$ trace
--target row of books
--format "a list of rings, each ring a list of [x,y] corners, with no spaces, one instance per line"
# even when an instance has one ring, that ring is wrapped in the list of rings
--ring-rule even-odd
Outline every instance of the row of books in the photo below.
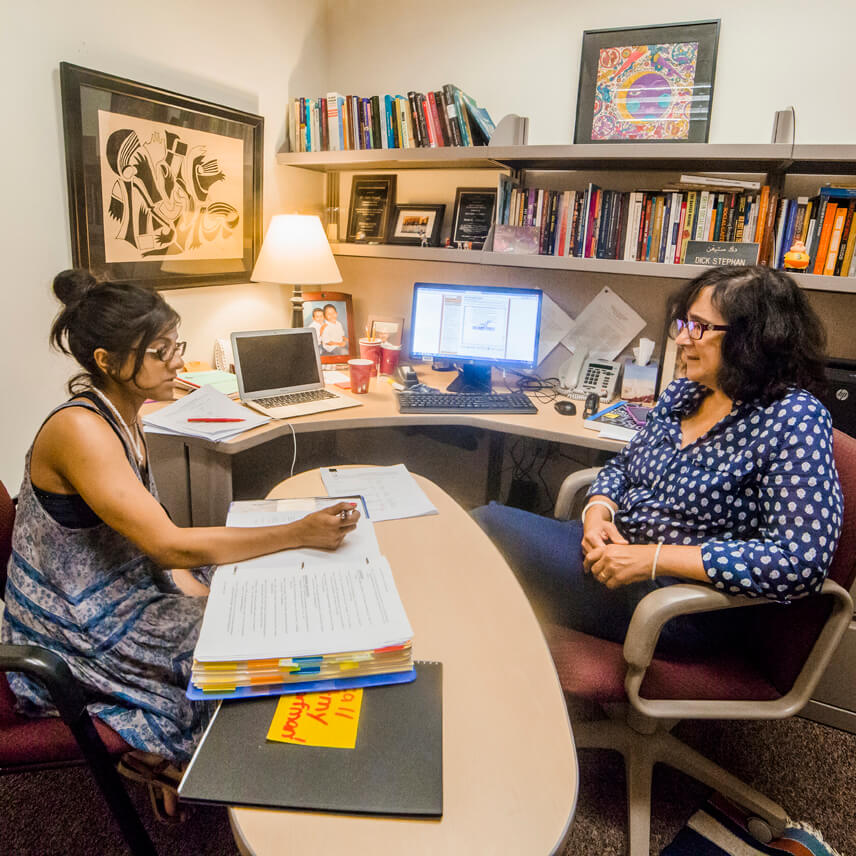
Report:
[[[495,127],[488,112],[455,85],[447,84],[442,89],[425,94],[412,91],[406,95],[388,95],[363,97],[332,92],[321,98],[294,98],[291,111],[291,150],[297,152],[487,145]]]
[[[497,224],[534,228],[537,232],[538,253],[546,255],[684,264],[688,241],[718,241],[759,244],[759,263],[782,269],[785,255],[797,238],[805,243],[811,259],[807,273],[852,276],[856,273],[856,225],[853,221],[856,208],[856,189],[824,187],[816,197],[781,198],[768,186],[753,182],[729,181],[734,187],[702,189],[670,188],[648,191],[613,191],[589,184],[586,190],[557,190],[519,186],[511,176],[499,176],[496,216]]]

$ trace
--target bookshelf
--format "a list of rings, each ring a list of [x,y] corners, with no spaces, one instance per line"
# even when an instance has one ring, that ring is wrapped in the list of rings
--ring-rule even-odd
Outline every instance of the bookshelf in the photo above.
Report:
[[[789,179],[797,183],[813,181],[819,186],[830,176],[856,176],[856,145],[726,144],[636,144],[456,147],[305,152],[278,152],[276,163],[327,174],[328,185],[338,182],[338,173],[372,170],[454,169],[529,172],[607,172],[626,177],[633,173],[659,172],[668,173],[694,172],[767,176],[768,183],[787,190]],[[449,249],[339,243],[333,245],[334,253],[341,256],[436,261],[663,278],[690,278],[702,270],[699,266],[555,256],[529,256]],[[856,294],[856,277],[837,277],[795,273],[795,280],[806,290]]]

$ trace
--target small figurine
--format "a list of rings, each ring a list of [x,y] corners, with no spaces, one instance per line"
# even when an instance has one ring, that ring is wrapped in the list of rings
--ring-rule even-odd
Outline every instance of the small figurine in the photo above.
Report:
[[[784,255],[784,268],[788,270],[802,271],[806,269],[810,262],[810,257],[806,250],[805,244],[801,240],[797,239],[793,244],[788,252]]]

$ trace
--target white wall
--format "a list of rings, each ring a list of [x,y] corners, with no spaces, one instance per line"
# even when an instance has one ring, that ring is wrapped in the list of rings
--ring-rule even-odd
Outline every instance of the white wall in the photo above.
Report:
[[[89,0],[73,3],[56,0],[22,3],[0,0],[0,97],[4,118],[0,142],[3,170],[4,203],[0,212],[3,270],[0,280],[0,357],[4,371],[4,409],[0,431],[0,478],[16,493],[23,469],[23,457],[40,421],[63,397],[64,382],[71,372],[71,360],[51,353],[47,345],[49,328],[58,306],[50,291],[52,276],[71,265],[71,259],[58,68],[62,60],[265,116],[264,191],[265,223],[277,211],[296,210],[304,199],[320,199],[321,179],[304,171],[275,168],[274,153],[283,143],[285,106],[290,92],[321,92],[326,63],[323,0],[246,0],[242,2],[153,0],[143,4]],[[185,318],[181,336],[189,339],[189,358],[211,359],[213,337],[238,328],[288,324],[288,290],[272,285],[238,285],[167,292],[165,296]]]
[[[329,0],[329,86],[341,92],[364,94],[435,90],[445,83],[456,83],[488,109],[495,121],[510,112],[530,117],[529,143],[559,144],[572,142],[583,31],[721,18],[721,26],[710,135],[711,143],[769,143],[774,111],[794,104],[797,117],[797,143],[852,143],[856,138],[856,112],[850,106],[848,81],[852,79],[851,37],[856,23],[856,4],[851,0],[819,0],[809,5],[800,0],[661,0],[641,5],[624,0],[534,0],[502,3],[495,0],[433,0],[429,3],[395,5],[383,0]]]

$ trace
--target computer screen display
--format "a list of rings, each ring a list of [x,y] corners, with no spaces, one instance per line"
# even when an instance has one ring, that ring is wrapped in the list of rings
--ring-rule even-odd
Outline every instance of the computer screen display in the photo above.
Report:
[[[430,283],[415,283],[411,319],[411,356],[440,358],[455,362],[487,363],[510,367],[534,368],[537,362],[542,292],[541,290]]]

